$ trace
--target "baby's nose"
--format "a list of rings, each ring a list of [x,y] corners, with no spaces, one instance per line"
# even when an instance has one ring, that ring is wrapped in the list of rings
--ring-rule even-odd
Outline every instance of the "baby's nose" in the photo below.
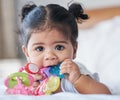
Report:
[[[54,52],[50,51],[45,53],[45,58],[44,56],[45,60],[56,60],[57,58],[56,54]]]

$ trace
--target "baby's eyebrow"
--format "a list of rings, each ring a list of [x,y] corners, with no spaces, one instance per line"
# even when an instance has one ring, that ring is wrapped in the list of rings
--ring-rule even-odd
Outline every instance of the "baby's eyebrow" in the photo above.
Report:
[[[53,43],[63,43],[68,44],[68,42],[66,41],[56,41]]]
[[[53,44],[60,43],[68,44],[68,42],[66,41],[54,41]],[[44,45],[46,43],[40,42],[32,44],[32,46],[39,45]]]
[[[35,43],[31,45],[33,46],[38,45],[44,45],[44,43],[40,42],[39,43]]]

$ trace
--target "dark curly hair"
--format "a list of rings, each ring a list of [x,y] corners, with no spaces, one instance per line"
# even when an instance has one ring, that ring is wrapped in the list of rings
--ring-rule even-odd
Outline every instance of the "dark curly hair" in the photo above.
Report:
[[[29,3],[29,4],[24,5],[21,11],[21,23],[20,32],[22,37],[23,43],[27,46],[28,43],[31,36],[31,34],[35,33],[37,31],[43,31],[47,29],[52,29],[54,28],[60,31],[66,38],[70,39],[70,40],[74,47],[74,45],[76,42],[78,36],[78,32],[77,21],[75,21],[80,19],[82,23],[82,20],[88,19],[88,15],[84,13],[81,5],[77,3],[74,3],[70,5],[68,10],[61,6],[56,4],[49,4],[45,6],[39,5],[41,6],[38,6],[33,3]]]

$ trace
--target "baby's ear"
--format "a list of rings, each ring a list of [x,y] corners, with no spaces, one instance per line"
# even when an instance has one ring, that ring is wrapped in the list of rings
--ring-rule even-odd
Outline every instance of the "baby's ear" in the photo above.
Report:
[[[28,63],[29,61],[29,57],[27,49],[25,45],[22,45],[22,50],[27,59]]]
[[[78,46],[78,42],[76,42],[73,48],[74,50],[73,55],[73,59],[77,58],[76,57],[77,50]]]

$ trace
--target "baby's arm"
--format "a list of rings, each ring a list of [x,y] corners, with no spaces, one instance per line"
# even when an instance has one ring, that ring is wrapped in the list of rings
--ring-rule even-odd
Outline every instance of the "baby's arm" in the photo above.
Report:
[[[90,77],[90,76],[85,75],[81,75],[74,83],[75,88],[79,91],[78,92],[86,94],[111,94],[111,93],[107,87],[103,84],[99,82],[98,82]]]
[[[67,73],[68,75],[68,79],[74,86],[79,93],[88,94],[111,94],[111,93],[107,87],[103,84],[99,82],[98,82],[90,77],[91,76],[81,74],[80,70],[79,69],[78,65],[71,60],[70,59],[66,59],[61,65],[61,71],[59,72],[63,73]]]

